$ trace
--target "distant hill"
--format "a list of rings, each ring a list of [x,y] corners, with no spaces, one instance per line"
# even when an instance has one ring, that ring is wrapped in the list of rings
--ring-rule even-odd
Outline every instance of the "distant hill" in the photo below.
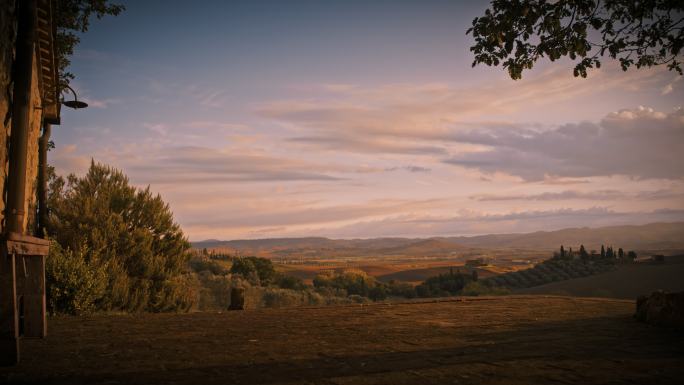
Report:
[[[594,249],[599,250],[601,245],[611,245],[628,250],[679,250],[684,249],[684,221],[675,223],[657,223],[642,225],[614,226],[597,228],[571,228],[554,231],[544,231],[522,234],[499,234],[468,237],[452,237],[447,239],[465,246],[491,248],[515,248],[546,249],[555,250],[562,244],[568,247],[576,247],[583,243],[588,250]]]
[[[520,234],[494,234],[477,236],[437,237],[425,239],[415,238],[332,239],[321,237],[285,238],[222,241],[216,240],[208,240],[193,243],[193,247],[211,249],[233,254],[254,255],[268,257],[351,257],[400,255],[409,256],[446,256],[456,253],[465,254],[472,250],[506,249],[552,251],[563,245],[576,248],[583,243],[588,250],[599,249],[602,244],[645,252],[677,252],[684,251],[684,221],[675,223],[656,223],[644,225],[603,227],[599,228],[571,228],[554,231],[544,231]]]
[[[381,253],[387,255],[401,255],[420,256],[443,255],[448,255],[452,253],[461,252],[472,248],[470,248],[449,240],[438,238],[431,238],[422,240],[414,241],[389,248],[385,248],[378,250]]]
[[[403,249],[414,243],[426,241],[422,239],[398,238],[350,239],[332,239],[321,237],[306,237],[304,238],[282,238],[247,240],[217,241],[213,240],[194,242],[192,246],[199,249],[205,248],[233,254],[252,255],[267,257],[291,257],[295,256],[310,257],[323,257],[328,256],[332,257],[386,255],[394,253],[400,254]],[[444,247],[439,250],[444,252]]]

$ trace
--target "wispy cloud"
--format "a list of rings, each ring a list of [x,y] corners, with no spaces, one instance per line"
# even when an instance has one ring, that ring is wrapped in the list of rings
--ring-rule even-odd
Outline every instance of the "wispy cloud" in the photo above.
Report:
[[[671,94],[674,90],[675,84],[682,80],[683,76],[676,76],[675,79],[664,86],[661,91],[661,95],[666,95]]]
[[[168,126],[162,123],[144,123],[142,126],[150,131],[162,136],[166,136],[168,133]]]
[[[419,155],[448,155],[447,151],[442,145],[430,143],[413,143],[406,141],[401,141],[380,137],[355,138],[347,136],[340,137],[328,136],[309,136],[305,137],[296,137],[287,139],[288,142],[299,145],[306,148],[329,151],[338,151],[351,148],[352,152],[363,153],[408,154]]]
[[[664,209],[638,212],[616,211],[603,207],[595,207],[586,209],[535,210],[512,212],[504,214],[493,214],[465,211],[458,215],[449,217],[400,215],[377,220],[363,221],[334,228],[316,229],[308,228],[302,231],[296,231],[293,235],[304,234],[315,235],[330,234],[334,236],[344,238],[390,236],[442,236],[471,235],[493,233],[514,233],[539,231],[539,229],[554,230],[571,227],[595,227],[626,224],[642,224],[656,222],[684,221],[684,209]]]
[[[684,193],[668,190],[645,191],[634,193],[616,190],[578,191],[576,190],[567,190],[558,192],[545,192],[537,194],[516,194],[512,195],[494,194],[480,194],[471,196],[470,199],[483,202],[508,201],[560,201],[577,200],[600,201],[631,200],[656,200],[676,198],[680,197],[684,198]]]
[[[269,206],[267,210],[235,212],[232,216],[207,220],[202,220],[195,223],[189,223],[190,226],[206,226],[230,228],[235,227],[283,226],[318,225],[344,222],[352,220],[356,221],[391,214],[408,212],[415,210],[434,209],[445,202],[438,200],[390,200],[375,200],[356,204],[338,205],[322,205],[316,202],[308,202],[304,204],[285,206]]]
[[[409,165],[410,166],[394,167],[386,168],[385,171],[396,171],[401,170],[410,172],[415,173],[427,173],[431,171],[431,169],[429,168],[419,166]]]
[[[283,181],[304,181],[308,180],[329,181],[341,179],[336,176],[330,175],[325,167],[297,160],[270,156],[262,154],[238,153],[203,147],[176,147],[161,150],[151,153],[143,159],[126,165],[127,170],[137,179],[149,183],[166,184],[187,183],[221,183],[233,181],[262,181],[266,182]]]
[[[244,124],[237,123],[225,122],[206,120],[195,120],[193,121],[189,121],[183,125],[187,127],[193,129],[201,129],[222,131],[229,132],[242,132],[251,130],[249,126]]]

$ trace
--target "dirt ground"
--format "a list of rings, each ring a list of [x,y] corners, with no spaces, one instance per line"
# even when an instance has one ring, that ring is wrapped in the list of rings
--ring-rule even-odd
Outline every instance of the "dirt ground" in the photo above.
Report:
[[[16,384],[348,384],[607,384],[625,383],[646,384],[679,384],[684,375],[684,332],[656,328],[633,321],[634,301],[533,296],[517,296],[389,305],[384,304],[315,308],[271,309],[217,313],[118,315],[100,315],[89,317],[62,317],[49,320],[50,335],[44,340],[23,340],[22,362],[14,368],[0,368],[0,382]]]

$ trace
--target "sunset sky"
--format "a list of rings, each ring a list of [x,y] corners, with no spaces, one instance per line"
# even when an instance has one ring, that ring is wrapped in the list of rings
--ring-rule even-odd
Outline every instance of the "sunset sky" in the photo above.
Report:
[[[574,227],[684,220],[684,80],[663,67],[623,72],[607,58],[601,70],[590,71],[588,79],[573,78],[571,62],[540,63],[520,81],[512,81],[501,67],[471,67],[472,37],[465,34],[473,18],[485,12],[486,1],[129,1],[122,15],[94,21],[72,58],[73,86],[91,108],[75,111],[63,108],[62,125],[53,129],[54,148],[48,158],[60,174],[85,172],[91,159],[122,169],[136,186],[148,186],[164,197],[190,240],[314,236],[342,238],[393,236],[419,237],[547,230]]]

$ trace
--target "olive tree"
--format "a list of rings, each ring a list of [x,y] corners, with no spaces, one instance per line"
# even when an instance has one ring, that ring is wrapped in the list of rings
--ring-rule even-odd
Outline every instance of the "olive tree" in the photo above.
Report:
[[[492,66],[502,65],[513,79],[520,79],[524,70],[531,69],[536,62],[545,57],[552,61],[567,57],[575,62],[574,75],[586,77],[588,69],[601,66],[601,59],[605,56],[618,61],[624,71],[633,66],[637,68],[664,65],[682,75],[681,57],[684,40],[684,3],[680,0],[510,0],[493,0],[482,16],[475,18],[467,32],[473,36],[475,43],[470,49],[474,54],[473,66],[480,64]]]

